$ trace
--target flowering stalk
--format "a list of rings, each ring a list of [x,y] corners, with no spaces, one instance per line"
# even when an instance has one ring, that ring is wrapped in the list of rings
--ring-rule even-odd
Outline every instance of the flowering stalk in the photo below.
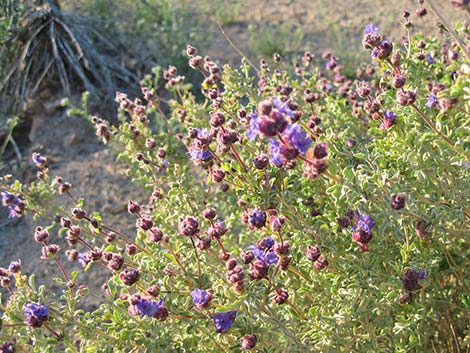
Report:
[[[300,316],[302,320],[307,320],[307,317],[303,314],[301,310],[295,306],[295,305],[291,300],[287,300],[287,304]]]
[[[179,257],[177,254],[173,249],[167,242],[163,241],[162,244],[170,251],[178,265],[183,272],[186,277],[188,276],[188,274],[185,268],[182,264],[180,260],[179,261]]]
[[[198,251],[192,237],[190,237],[191,242],[194,250],[197,262],[198,278],[199,289],[200,288],[202,288],[202,274],[200,261]]]
[[[421,109],[414,104],[411,104],[411,105],[423,119],[430,128],[438,135],[448,144],[452,147],[455,147],[455,143],[448,138],[438,130],[437,129],[434,125],[427,117],[422,111]]]
[[[102,224],[102,228],[108,231],[112,232],[116,234],[126,242],[135,246],[141,251],[145,253],[150,254],[150,252],[146,249],[140,246],[131,239],[122,233],[110,227],[103,225]],[[107,234],[105,233],[104,233],[105,235]]]
[[[52,328],[46,323],[41,324],[50,332],[55,336],[61,341],[63,338],[63,336],[59,334]]]
[[[233,145],[230,145],[230,147],[236,159],[242,168],[245,174],[248,170],[245,164],[241,158],[240,157],[237,151]]]

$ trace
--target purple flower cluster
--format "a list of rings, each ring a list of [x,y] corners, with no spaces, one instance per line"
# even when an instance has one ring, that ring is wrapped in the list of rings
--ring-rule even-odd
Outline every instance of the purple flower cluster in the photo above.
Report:
[[[436,95],[434,94],[430,94],[427,98],[427,100],[426,107],[430,108],[434,108],[438,107],[438,100]]]
[[[194,134],[194,138],[189,148],[189,154],[192,160],[195,160],[196,163],[202,163],[210,161],[212,158],[212,154],[209,148],[209,146],[212,141],[212,137],[207,129],[202,129],[196,128]]]
[[[375,226],[375,222],[371,216],[369,215],[364,213],[362,214],[357,211],[355,213],[356,227],[355,225],[353,229],[358,229],[369,233],[372,232],[372,228]]]
[[[412,292],[421,289],[422,287],[418,282],[419,280],[423,280],[425,277],[425,271],[421,269],[413,269],[411,268],[406,271],[404,278],[402,278],[402,282],[403,286],[408,292]]]
[[[33,327],[38,328],[42,326],[44,322],[48,319],[49,308],[42,304],[28,303],[23,306],[23,310],[25,318],[25,324]]]
[[[382,38],[384,37],[379,34],[379,29],[372,24],[366,26],[362,42],[364,49],[372,50],[371,56],[380,60],[385,59],[389,57],[393,49],[393,44],[386,39]]]
[[[268,265],[272,265],[277,263],[279,259],[274,250],[275,241],[270,237],[268,237],[257,243],[257,245],[252,244],[247,248],[253,252],[255,258],[262,261]]]
[[[242,266],[238,265],[236,260],[232,258],[226,262],[226,278],[228,282],[232,285],[233,290],[237,293],[242,293],[245,289],[245,276]],[[246,256],[242,256],[242,260],[250,260],[247,262],[243,262],[246,263],[252,261],[254,257],[252,253],[250,252],[251,255],[249,259]]]
[[[429,65],[436,63],[435,62],[435,60],[430,54],[426,54],[426,60]]]
[[[385,131],[389,130],[390,128],[396,124],[397,115],[392,111],[389,111],[385,110],[383,114],[383,120],[380,126],[381,129]]]
[[[2,205],[9,208],[9,218],[14,218],[19,217],[23,214],[25,207],[25,206],[24,202],[15,195],[10,193],[6,191],[2,192],[1,191]]]
[[[142,297],[139,295],[134,295],[130,297],[129,301],[131,305],[128,310],[130,315],[139,316],[143,317],[146,316],[152,318],[156,318],[161,320],[165,320],[168,316],[168,311],[163,305],[163,299],[161,299],[154,301],[148,298]]]
[[[263,210],[257,209],[255,209],[252,213],[248,220],[250,224],[250,229],[259,229],[265,226],[266,222],[266,214]]]
[[[14,353],[15,351],[15,347],[14,343],[10,342],[6,342],[1,345],[0,346],[0,353]]]
[[[192,300],[194,305],[197,310],[200,310],[207,307],[212,299],[212,294],[206,290],[202,290],[198,288],[196,288],[189,294],[192,296]]]
[[[290,125],[285,129],[283,134],[280,138],[280,140],[270,139],[270,149],[271,155],[270,162],[279,167],[287,162],[296,158],[300,154],[306,153],[308,148],[312,142],[312,140],[308,138],[306,132],[297,124]]]
[[[355,224],[352,228],[354,231],[352,235],[352,239],[358,243],[360,247],[361,252],[368,251],[368,244],[373,237],[372,229],[375,225],[375,221],[370,215],[363,213],[362,214],[356,211],[354,216]]]
[[[223,312],[217,313],[212,317],[215,325],[216,327],[216,332],[220,333],[224,333],[228,331],[233,325],[236,317],[237,315],[237,311],[230,311],[226,312]]]
[[[195,217],[191,216],[181,217],[180,219],[178,227],[178,231],[179,235],[186,236],[194,236],[198,234],[199,234],[200,230],[199,225],[199,220]]]
[[[301,126],[297,124],[289,124],[286,116],[295,120],[296,112],[291,109],[289,105],[289,101],[280,102],[275,96],[272,100],[264,101],[259,104],[258,109],[259,114],[253,112],[249,115],[250,119],[250,127],[247,131],[247,136],[249,140],[254,140],[257,136],[270,138],[269,144],[271,155],[270,162],[279,167],[289,161],[294,159],[301,153],[305,153],[312,141],[307,136],[306,132],[302,130]],[[273,139],[276,135],[279,139]]]
[[[39,167],[43,167],[46,165],[47,159],[36,152],[32,154],[32,159],[35,164]]]

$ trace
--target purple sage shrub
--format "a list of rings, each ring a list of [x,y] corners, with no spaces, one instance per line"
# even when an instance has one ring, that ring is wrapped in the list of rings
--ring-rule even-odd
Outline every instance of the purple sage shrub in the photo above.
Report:
[[[69,113],[85,115],[94,127],[97,136],[127,164],[129,175],[146,190],[147,197],[140,199],[122,194],[122,204],[130,214],[135,232],[126,234],[109,222],[104,211],[89,209],[71,183],[49,172],[47,156],[35,153],[29,162],[39,178],[26,185],[7,175],[0,179],[2,204],[14,218],[33,215],[38,227],[30,234],[45,265],[55,264],[64,295],[58,296],[48,288],[36,286],[34,275],[23,273],[20,260],[0,266],[2,294],[0,341],[2,351],[126,352],[155,350],[168,352],[313,351],[396,352],[469,351],[470,305],[468,274],[470,261],[470,182],[468,164],[470,160],[470,69],[468,28],[463,24],[434,38],[411,33],[410,12],[402,13],[410,34],[403,43],[393,43],[374,24],[366,25],[361,47],[370,52],[370,61],[357,68],[357,79],[346,76],[340,57],[326,51],[317,67],[308,51],[294,68],[279,55],[255,68],[243,60],[240,67],[222,66],[188,45],[188,65],[201,75],[200,100],[193,95],[185,79],[174,66],[154,71],[161,76],[143,81],[142,96],[133,98],[123,93],[116,93],[121,119],[118,127],[75,107]],[[80,273],[101,268],[108,272],[95,283],[85,283]],[[97,284],[101,291],[102,304],[94,309],[85,307]],[[173,98],[161,100],[157,82],[164,81]],[[452,1],[454,8],[468,9],[467,1]],[[424,21],[432,16],[420,7],[419,15]],[[62,265],[69,260],[72,272]]]

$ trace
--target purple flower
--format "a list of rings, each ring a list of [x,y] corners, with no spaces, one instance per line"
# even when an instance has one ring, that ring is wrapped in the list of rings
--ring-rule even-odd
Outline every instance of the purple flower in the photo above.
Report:
[[[229,311],[227,312],[223,312],[217,313],[212,317],[215,325],[216,327],[216,332],[220,333],[224,333],[228,331],[233,325],[237,314],[237,311]]]
[[[200,129],[202,128],[196,128],[197,132],[198,132],[197,137],[198,138],[200,139],[205,138],[210,138],[209,130],[206,128]]]
[[[185,217],[181,217],[179,221],[178,227],[178,231],[179,235],[186,236],[193,236],[197,235],[200,231],[200,224],[198,218],[191,216],[187,216]]]
[[[193,150],[189,152],[189,153],[191,157],[191,160],[195,160],[199,161],[204,162],[208,160],[212,157],[211,152],[208,150],[203,151],[197,150]]]
[[[293,117],[295,116],[295,112],[291,109],[289,107],[289,101],[287,100],[284,102],[280,102],[275,96],[272,101],[273,104],[277,109],[280,113]]]
[[[419,283],[418,281],[425,278],[425,271],[423,270],[419,270],[411,268],[406,271],[405,275],[402,279],[402,282],[403,286],[407,291],[412,292],[417,290],[422,289],[422,287]]]
[[[290,145],[299,151],[299,153],[305,153],[312,142],[312,140],[308,138],[306,132],[302,129],[300,125],[294,124],[296,125],[290,125],[285,129],[284,134],[288,141]]]
[[[396,118],[397,120],[397,115],[392,111],[384,111],[384,118],[389,121],[391,122],[395,122]]]
[[[422,280],[425,279],[426,276],[425,271],[426,270],[420,269],[418,270],[416,270],[417,275],[418,279]]]
[[[262,261],[269,265],[277,264],[279,259],[275,252],[274,252],[273,248],[275,244],[273,238],[268,237],[258,242],[256,246],[252,244],[247,248],[252,251],[254,255],[257,259]]]
[[[2,205],[5,206],[7,206],[14,202],[16,200],[16,196],[5,191],[6,192],[1,192],[2,201]]]
[[[397,115],[392,111],[384,111],[383,116],[384,114],[384,118],[382,122],[380,127],[384,130],[387,130],[391,128],[396,123]]]
[[[336,61],[332,59],[328,60],[325,64],[325,68],[330,71],[334,69],[337,65]]]
[[[32,159],[34,163],[38,166],[44,166],[47,161],[47,159],[40,155],[41,154],[35,152],[35,153],[32,154]]]
[[[212,140],[212,137],[207,129],[196,128],[197,136],[193,140],[191,144],[188,148],[190,156],[192,160],[196,160],[196,162],[205,162],[212,158],[212,154],[208,148]]]
[[[250,141],[254,140],[257,136],[259,132],[259,117],[257,113],[252,112],[252,113],[249,114],[250,120],[250,127],[247,131],[246,133],[248,138]]]
[[[430,65],[435,63],[435,61],[434,59],[430,54],[426,54],[426,59],[428,64]]]
[[[0,345],[0,353],[14,353],[15,351],[15,347],[14,343],[10,342],[6,342]]]
[[[141,316],[156,317],[156,316],[161,308],[162,310],[163,304],[163,299],[159,299],[158,301],[150,301],[152,300],[145,298],[141,298],[143,299],[138,300],[136,304],[135,305],[136,313]]]
[[[366,35],[373,34],[378,35],[379,33],[379,28],[377,27],[373,24],[369,24],[365,27],[365,31],[364,34]]]
[[[263,239],[260,244],[265,248],[270,249],[275,245],[275,242],[273,238],[271,237],[267,237]]]
[[[249,114],[250,122],[250,126],[247,131],[246,134],[249,140],[254,140],[257,136],[264,137],[273,137],[281,133],[286,129],[288,122],[285,116],[295,117],[297,113],[289,107],[289,101],[281,102],[275,97],[271,100],[267,100],[260,103],[259,111],[261,116],[254,112]],[[273,105],[277,110],[272,110]]]
[[[10,207],[9,208],[9,214],[8,218],[10,219],[19,217],[21,215],[14,209],[16,208]]]
[[[264,211],[257,209],[255,210],[254,210],[250,218],[249,219],[249,223],[253,226],[257,228],[260,228],[264,226],[266,222],[266,214]]]
[[[375,222],[372,217],[367,214],[364,213],[362,214],[357,211],[356,210],[355,215],[356,225],[351,228],[354,230],[358,229],[370,234],[372,232],[372,228],[375,226]]]
[[[370,24],[366,26],[362,42],[364,49],[371,49],[375,48],[380,41],[381,41],[382,37],[379,33],[379,29],[375,26],[372,24]]]
[[[431,94],[427,97],[427,100],[426,107],[431,108],[432,108],[436,107],[438,103],[438,100],[436,96],[437,95]]]
[[[271,249],[265,249],[263,250],[258,248],[254,245],[251,245],[247,248],[252,251],[254,255],[257,259],[262,261],[269,265],[276,264],[278,263],[278,257],[275,252]]]
[[[393,44],[387,40],[385,39],[379,42],[376,47],[372,50],[371,55],[372,57],[380,59],[380,60],[385,59],[390,55],[393,49]]]
[[[25,324],[34,327],[41,327],[44,321],[48,320],[48,314],[49,308],[42,304],[28,303],[23,306],[23,310],[25,318]]]
[[[5,191],[6,192],[1,192],[2,200],[2,205],[4,206],[8,206],[9,208],[9,218],[13,218],[20,217],[22,214],[24,210],[24,202],[21,200],[16,196]]]
[[[282,161],[280,155],[280,143],[279,141],[274,139],[270,139],[269,142],[270,142],[269,146],[271,154],[271,158],[269,159],[270,163],[275,165],[278,167],[282,166]]]
[[[79,253],[77,256],[77,260],[80,265],[84,268],[87,266],[90,261],[89,260],[86,256],[86,253]]]
[[[198,309],[199,310],[208,306],[212,298],[212,296],[208,291],[199,289],[200,288],[195,288],[190,294],[192,297],[193,304],[195,305],[196,309]]]

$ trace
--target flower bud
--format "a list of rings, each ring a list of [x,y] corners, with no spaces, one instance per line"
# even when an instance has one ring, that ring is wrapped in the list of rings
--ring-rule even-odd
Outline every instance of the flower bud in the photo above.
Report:
[[[226,262],[226,269],[229,271],[234,269],[237,264],[237,263],[236,259],[232,259],[234,258],[230,259]]]
[[[12,261],[9,266],[9,268],[8,268],[11,273],[20,273],[21,271],[21,260],[17,260],[19,261]]]
[[[130,286],[137,282],[140,276],[139,270],[127,268],[129,269],[126,269],[120,273],[119,277],[123,283],[124,284],[128,286]]]
[[[75,219],[80,220],[86,217],[86,213],[83,209],[79,208],[75,208],[73,209],[72,210],[72,215]]]
[[[204,238],[199,239],[196,245],[196,247],[200,250],[205,250],[209,248],[210,248],[211,243],[211,239],[206,237],[202,237]]]
[[[279,305],[286,303],[289,297],[288,291],[285,289],[277,289],[279,290],[275,290],[275,297],[273,298],[273,302]]]
[[[253,162],[256,168],[260,170],[265,168],[269,163],[269,158],[266,154],[262,154],[254,158]]]
[[[58,190],[59,194],[63,194],[67,192],[71,189],[72,185],[70,183],[66,182],[61,184],[60,184],[58,188]]]
[[[328,143],[326,142],[322,143],[320,143],[315,145],[313,148],[313,153],[315,158],[317,159],[321,159],[327,156],[328,154]]]
[[[268,276],[269,265],[265,263],[266,262],[260,260],[256,260],[255,262],[250,263],[249,273],[250,279],[254,280],[255,279],[259,280],[264,278]]]
[[[49,236],[49,234],[47,230],[42,228],[43,227],[38,226],[35,231],[34,236],[35,241],[39,243],[46,241]]]
[[[312,246],[308,245],[305,251],[305,255],[307,258],[309,260],[313,262],[317,260],[320,256],[321,254],[320,250],[318,246]]]
[[[188,56],[192,57],[197,54],[197,49],[194,47],[188,44],[187,47],[187,48],[186,52]]]
[[[138,214],[140,212],[140,208],[139,204],[131,200],[129,200],[127,208],[129,213],[132,214]]]
[[[406,199],[406,195],[402,193],[403,194],[396,194],[392,195],[391,200],[391,205],[392,209],[397,210],[403,209],[405,207]]]
[[[328,266],[328,260],[322,255],[320,255],[314,263],[314,268],[317,270],[321,270]]]
[[[151,228],[149,234],[148,233],[148,238],[153,242],[158,242],[161,240],[162,240],[164,234],[163,233],[160,229],[156,228]]]
[[[241,343],[241,350],[249,350],[254,348],[257,342],[257,336],[254,334],[250,335],[246,335],[240,339]]]
[[[425,7],[421,7],[416,10],[416,16],[421,17],[425,16],[427,13],[427,9]]]
[[[153,227],[153,222],[150,218],[149,216],[143,216],[139,218],[138,218],[136,222],[136,227],[146,231]]]
[[[240,257],[242,261],[244,264],[248,264],[252,262],[253,261],[255,257],[252,251],[245,250],[241,252]]]
[[[202,213],[203,218],[208,219],[206,220],[211,220],[215,218],[216,216],[216,210],[214,208],[210,207],[205,207],[207,208],[203,210]]]
[[[202,64],[202,60],[203,60],[201,56],[194,56],[189,59],[189,66],[194,69],[200,68]]]
[[[211,177],[212,175],[212,180],[217,183],[219,183],[223,181],[226,175],[225,171],[221,169],[213,169],[212,172]]]
[[[408,90],[404,91],[398,90],[396,95],[397,103],[398,104],[402,106],[405,106],[410,105],[414,103],[416,99],[416,94],[414,91]]]

